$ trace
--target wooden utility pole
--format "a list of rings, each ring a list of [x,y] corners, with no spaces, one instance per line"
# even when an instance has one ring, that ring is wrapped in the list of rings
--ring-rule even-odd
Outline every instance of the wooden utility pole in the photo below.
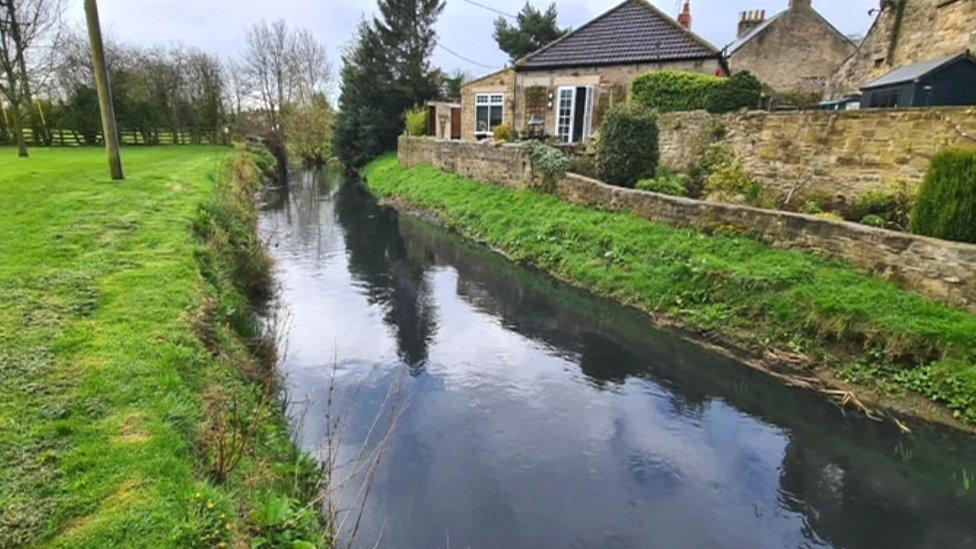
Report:
[[[112,180],[124,180],[124,175],[120,151],[119,136],[111,93],[109,73],[105,60],[103,43],[97,7],[96,0],[85,0],[85,8],[87,24],[91,46],[91,50],[95,80],[100,106],[104,140],[109,162]]]

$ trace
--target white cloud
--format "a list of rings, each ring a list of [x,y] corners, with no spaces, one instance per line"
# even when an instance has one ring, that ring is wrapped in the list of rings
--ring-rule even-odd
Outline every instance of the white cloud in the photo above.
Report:
[[[333,61],[337,67],[343,46],[351,40],[358,24],[365,17],[371,17],[376,7],[372,0],[104,0],[99,0],[103,28],[114,37],[129,43],[147,46],[180,43],[195,46],[223,56],[233,56],[243,51],[246,29],[255,21],[282,19],[295,26],[305,27],[317,35],[328,47]],[[439,48],[435,53],[434,63],[449,71],[460,69],[475,75],[489,71],[483,66],[502,67],[508,57],[498,49],[492,37],[493,21],[497,14],[461,0],[450,0],[438,25],[441,44],[478,64],[467,62]],[[694,17],[693,30],[720,47],[733,40],[739,12],[748,9],[764,9],[771,15],[786,8],[788,0],[691,0]],[[815,0],[814,6],[845,34],[865,34],[872,21],[867,10],[876,7],[878,0]],[[557,0],[561,24],[576,27],[617,4],[620,0]],[[524,0],[477,0],[500,11],[515,13],[524,5]],[[653,0],[658,7],[667,13],[677,15],[684,0]],[[79,23],[84,19],[80,2],[73,2],[69,18]],[[550,0],[530,0],[533,5],[544,8]]]

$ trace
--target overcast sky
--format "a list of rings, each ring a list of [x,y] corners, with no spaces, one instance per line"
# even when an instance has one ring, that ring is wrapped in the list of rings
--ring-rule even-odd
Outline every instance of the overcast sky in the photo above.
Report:
[[[342,49],[351,39],[358,23],[373,14],[375,1],[368,0],[99,0],[103,29],[115,39],[142,46],[163,45],[178,43],[197,47],[224,57],[239,55],[243,51],[246,28],[257,21],[283,19],[291,25],[308,28],[328,47],[333,62],[338,66]],[[508,57],[499,50],[492,37],[493,20],[500,15],[467,0],[447,0],[447,6],[437,26],[442,47],[435,52],[434,63],[450,72],[459,68],[473,76],[503,67]],[[733,39],[740,10],[766,9],[769,16],[785,9],[789,0],[692,0],[693,30],[720,48]],[[878,0],[814,0],[814,6],[845,34],[866,34],[872,20],[867,12],[878,5]],[[561,25],[575,28],[617,4],[621,0],[557,0]],[[524,0],[472,0],[501,12],[515,14],[524,4]],[[663,11],[675,17],[680,10],[681,0],[652,0]],[[80,25],[83,20],[82,2],[72,2],[70,18]],[[546,7],[550,0],[530,0],[531,5]]]

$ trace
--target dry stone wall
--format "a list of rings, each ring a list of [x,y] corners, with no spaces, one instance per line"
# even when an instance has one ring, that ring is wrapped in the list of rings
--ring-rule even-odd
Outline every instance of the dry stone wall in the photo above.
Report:
[[[872,110],[837,112],[805,111],[781,113],[752,112],[716,115],[700,112],[662,114],[659,121],[662,164],[684,170],[702,151],[715,127],[725,128],[724,142],[740,156],[748,172],[781,195],[796,191],[834,196],[840,202],[849,202],[870,189],[903,181],[915,186],[922,181],[932,156],[944,147],[960,145],[976,145],[976,107],[955,107],[934,109]]]
[[[806,215],[674,197],[611,186],[595,180],[572,174],[557,185],[555,193],[567,201],[605,210],[630,212],[645,218],[675,226],[703,229],[729,228],[754,234],[763,241],[778,247],[811,250],[845,260],[855,267],[893,281],[935,299],[976,311],[976,245],[956,243],[878,229],[856,224],[832,221]],[[530,187],[532,179],[531,161],[518,146],[503,146],[405,137],[400,140],[399,159],[406,166],[426,164],[473,179],[518,188]]]

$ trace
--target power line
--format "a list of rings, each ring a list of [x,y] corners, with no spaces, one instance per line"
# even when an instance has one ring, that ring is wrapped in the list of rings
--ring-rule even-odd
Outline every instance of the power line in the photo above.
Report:
[[[517,19],[516,15],[505,12],[484,4],[482,4],[473,0],[461,0],[464,2],[481,8],[512,19]]]
[[[471,59],[462,55],[439,43],[438,42],[437,46],[445,51],[450,54],[458,58],[467,62],[478,66],[484,68],[493,70],[497,68],[496,66],[489,65],[478,62]]]

